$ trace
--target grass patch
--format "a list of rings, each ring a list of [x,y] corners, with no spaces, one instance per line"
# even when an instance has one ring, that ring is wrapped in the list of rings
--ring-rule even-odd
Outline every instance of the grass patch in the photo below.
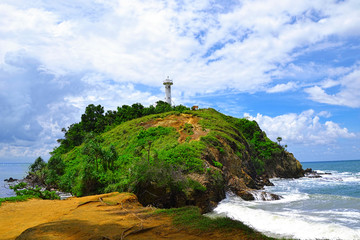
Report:
[[[29,199],[35,198],[34,196],[28,195],[23,195],[21,196],[16,196],[12,197],[0,198],[0,207],[3,202],[14,202],[25,201]]]
[[[245,235],[251,239],[275,239],[266,236],[252,229],[241,222],[237,221],[231,219],[226,217],[212,218],[207,217],[201,214],[199,208],[194,206],[187,206],[187,207],[167,209],[162,209],[156,210],[155,214],[166,214],[172,217],[174,225],[181,228],[186,228],[193,231],[197,231],[203,233],[211,231],[229,231],[238,230],[242,231]]]

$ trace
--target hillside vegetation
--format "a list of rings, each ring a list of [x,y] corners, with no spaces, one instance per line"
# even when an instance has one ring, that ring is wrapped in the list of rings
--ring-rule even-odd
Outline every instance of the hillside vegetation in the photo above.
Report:
[[[82,117],[82,122],[71,126],[65,133],[65,139],[60,140],[60,146],[54,150],[47,164],[35,171],[33,175],[50,188],[58,188],[78,196],[118,191],[129,191],[135,193],[142,204],[168,208],[189,205],[197,205],[204,211],[208,211],[224,198],[227,190],[232,191],[245,199],[252,199],[250,189],[260,189],[269,182],[269,177],[299,177],[304,175],[301,164],[279,144],[272,142],[260,128],[256,122],[224,115],[213,109],[204,109],[193,112],[183,106],[176,108],[161,102],[152,111],[159,110],[159,114],[139,114],[121,118],[120,110],[113,113],[113,121],[103,122],[106,115],[100,113],[103,119]],[[83,137],[76,142],[76,131]],[[140,107],[144,113],[146,108]],[[91,115],[90,111],[84,114]],[[85,125],[92,126],[86,129]]]

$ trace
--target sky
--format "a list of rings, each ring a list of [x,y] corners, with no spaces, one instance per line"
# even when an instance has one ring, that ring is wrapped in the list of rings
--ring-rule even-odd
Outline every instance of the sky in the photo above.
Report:
[[[360,0],[355,0],[237,0],[165,0],[64,0],[60,1],[40,0],[0,0],[0,162],[33,162],[39,155],[48,160],[49,154],[58,144],[56,140],[63,137],[61,129],[79,121],[88,104],[101,104],[106,110],[116,110],[117,106],[139,103],[149,106],[165,98],[163,82],[168,75],[174,82],[172,89],[172,100],[175,105],[198,106],[202,108],[213,108],[227,115],[257,121],[269,138],[275,141],[278,136],[300,162],[360,159]]]

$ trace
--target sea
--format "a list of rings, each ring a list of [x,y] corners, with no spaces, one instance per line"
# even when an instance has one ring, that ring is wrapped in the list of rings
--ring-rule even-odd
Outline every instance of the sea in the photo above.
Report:
[[[219,204],[210,215],[215,216],[227,216],[233,219],[238,220],[270,237],[280,238],[301,239],[344,239],[349,240],[360,239],[360,160],[354,161],[304,162],[302,164],[304,169],[311,168],[321,174],[322,178],[312,178],[306,177],[298,179],[270,179],[275,186],[266,187],[265,191],[277,194],[283,197],[281,200],[269,201],[264,201],[260,199],[253,201],[245,201],[231,193],[228,193],[226,199],[220,202]],[[254,193],[255,198],[261,194]]]
[[[23,179],[27,174],[30,163],[0,163],[0,198],[10,197],[15,195],[14,191],[9,188],[9,183],[4,181],[5,179],[9,179],[11,177],[14,179]]]
[[[302,162],[303,168],[311,168],[321,174],[322,178],[312,178],[306,177],[298,179],[271,179],[275,186],[266,187],[265,191],[283,196],[280,200],[272,201],[264,201],[260,199],[253,201],[245,201],[231,193],[228,193],[226,198],[218,204],[212,213],[208,214],[210,216],[227,216],[233,219],[238,220],[270,237],[280,238],[301,239],[342,239],[351,240],[360,239],[360,160],[348,161],[310,162]],[[4,180],[10,177],[20,179],[26,176],[30,164],[26,163],[0,163],[0,197],[7,197],[15,195]],[[255,197],[261,195],[254,192]]]

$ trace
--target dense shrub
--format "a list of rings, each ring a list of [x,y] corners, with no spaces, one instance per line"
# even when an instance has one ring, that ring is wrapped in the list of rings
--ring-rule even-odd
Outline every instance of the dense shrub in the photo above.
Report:
[[[55,191],[42,190],[41,187],[38,186],[34,187],[28,187],[26,183],[22,182],[14,186],[10,186],[11,189],[13,189],[17,196],[24,196],[28,198],[32,197],[36,198],[47,199],[59,199],[59,197],[56,193]]]

